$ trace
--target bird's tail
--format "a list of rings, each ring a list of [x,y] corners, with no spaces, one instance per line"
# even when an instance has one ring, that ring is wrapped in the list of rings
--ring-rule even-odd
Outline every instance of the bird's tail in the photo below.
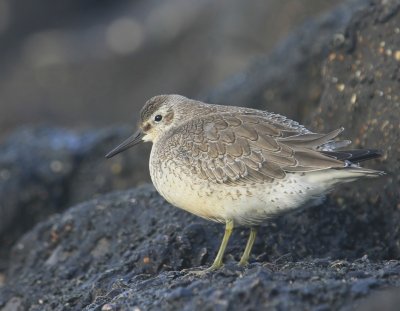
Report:
[[[334,168],[340,172],[341,178],[339,179],[343,179],[351,181],[358,178],[363,177],[377,177],[385,174],[385,172],[377,170],[365,168],[359,166],[359,162],[381,157],[382,155],[382,151],[375,149],[353,149],[355,150],[350,150],[320,151],[323,153],[338,160],[345,161],[345,167],[341,168]]]
[[[357,166],[348,166],[350,167],[338,168],[332,169],[328,171],[317,171],[307,174],[309,179],[315,184],[318,183],[325,186],[329,188],[339,183],[345,183],[354,181],[361,178],[368,177],[366,178],[377,177],[385,175],[385,172],[361,167]]]
[[[322,151],[320,152],[330,157],[343,161],[348,161],[354,163],[356,163],[372,159],[381,157],[382,155],[382,151],[377,149],[356,149],[352,150],[342,150],[326,151]]]

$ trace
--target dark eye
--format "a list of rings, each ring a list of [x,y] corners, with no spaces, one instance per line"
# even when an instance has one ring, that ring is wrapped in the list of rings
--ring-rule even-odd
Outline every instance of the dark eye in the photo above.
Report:
[[[160,122],[162,120],[162,116],[160,115],[156,115],[154,118],[154,119],[156,122]]]

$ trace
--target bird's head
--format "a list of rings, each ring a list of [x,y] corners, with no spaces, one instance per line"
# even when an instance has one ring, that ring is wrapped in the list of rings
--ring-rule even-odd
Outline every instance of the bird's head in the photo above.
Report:
[[[110,158],[119,153],[128,149],[141,142],[155,142],[167,131],[173,127],[175,127],[180,124],[187,114],[193,101],[183,96],[177,95],[161,95],[150,98],[145,104],[140,113],[140,118],[138,124],[138,130],[131,136],[107,154],[106,157]]]

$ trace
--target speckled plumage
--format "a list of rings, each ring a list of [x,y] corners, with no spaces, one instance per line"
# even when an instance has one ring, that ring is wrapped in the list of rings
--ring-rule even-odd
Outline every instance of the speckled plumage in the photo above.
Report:
[[[273,215],[296,208],[318,199],[337,183],[348,182],[363,176],[377,176],[381,172],[362,168],[351,162],[354,157],[359,161],[379,156],[376,150],[339,151],[334,149],[348,145],[350,141],[339,141],[335,138],[344,130],[341,128],[326,134],[313,133],[298,123],[280,115],[253,109],[229,106],[211,105],[176,95],[164,95],[154,97],[148,101],[142,109],[139,123],[140,135],[134,139],[136,144],[139,138],[153,142],[149,165],[152,180],[159,193],[174,205],[204,218],[234,225],[257,226]],[[129,140],[111,152],[111,156],[130,146]]]

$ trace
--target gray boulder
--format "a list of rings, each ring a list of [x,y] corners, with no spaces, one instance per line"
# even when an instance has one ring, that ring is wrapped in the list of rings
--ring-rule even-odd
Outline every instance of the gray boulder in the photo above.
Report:
[[[129,135],[130,131],[125,127],[109,129],[88,131],[79,133],[62,129],[43,127],[24,128],[11,135],[1,144],[0,161],[0,220],[0,271],[4,269],[7,265],[9,250],[16,239],[38,222],[45,219],[53,213],[60,212],[73,204],[116,189],[125,189],[150,180],[146,160],[148,148],[144,147],[136,153],[127,153],[118,158],[111,161],[105,161],[104,154],[116,144]]]
[[[399,91],[397,75],[399,69],[397,32],[400,27],[400,4],[396,1],[375,1],[365,9],[353,15],[344,32],[331,37],[335,43],[327,54],[322,77],[323,88],[321,104],[309,122],[315,130],[327,131],[343,125],[347,127],[346,135],[355,141],[355,146],[381,148],[386,152],[383,159],[366,165],[385,170],[389,175],[376,180],[349,184],[339,188],[320,206],[272,219],[259,233],[249,267],[243,269],[235,266],[245,245],[247,229],[236,230],[227,251],[225,268],[198,279],[183,269],[210,265],[219,245],[223,230],[220,225],[204,221],[171,206],[161,198],[151,186],[143,186],[133,190],[100,196],[55,215],[38,224],[15,244],[11,253],[6,285],[0,291],[0,307],[10,311],[19,308],[30,310],[130,310],[137,308],[148,310],[191,310],[195,309],[218,310],[251,310],[255,309],[288,310],[352,310],[374,290],[400,285],[400,265],[398,249],[399,233],[398,225],[399,183],[398,143],[399,135]],[[84,178],[76,187],[84,187],[88,180]],[[81,198],[84,192],[77,188],[76,197]]]

